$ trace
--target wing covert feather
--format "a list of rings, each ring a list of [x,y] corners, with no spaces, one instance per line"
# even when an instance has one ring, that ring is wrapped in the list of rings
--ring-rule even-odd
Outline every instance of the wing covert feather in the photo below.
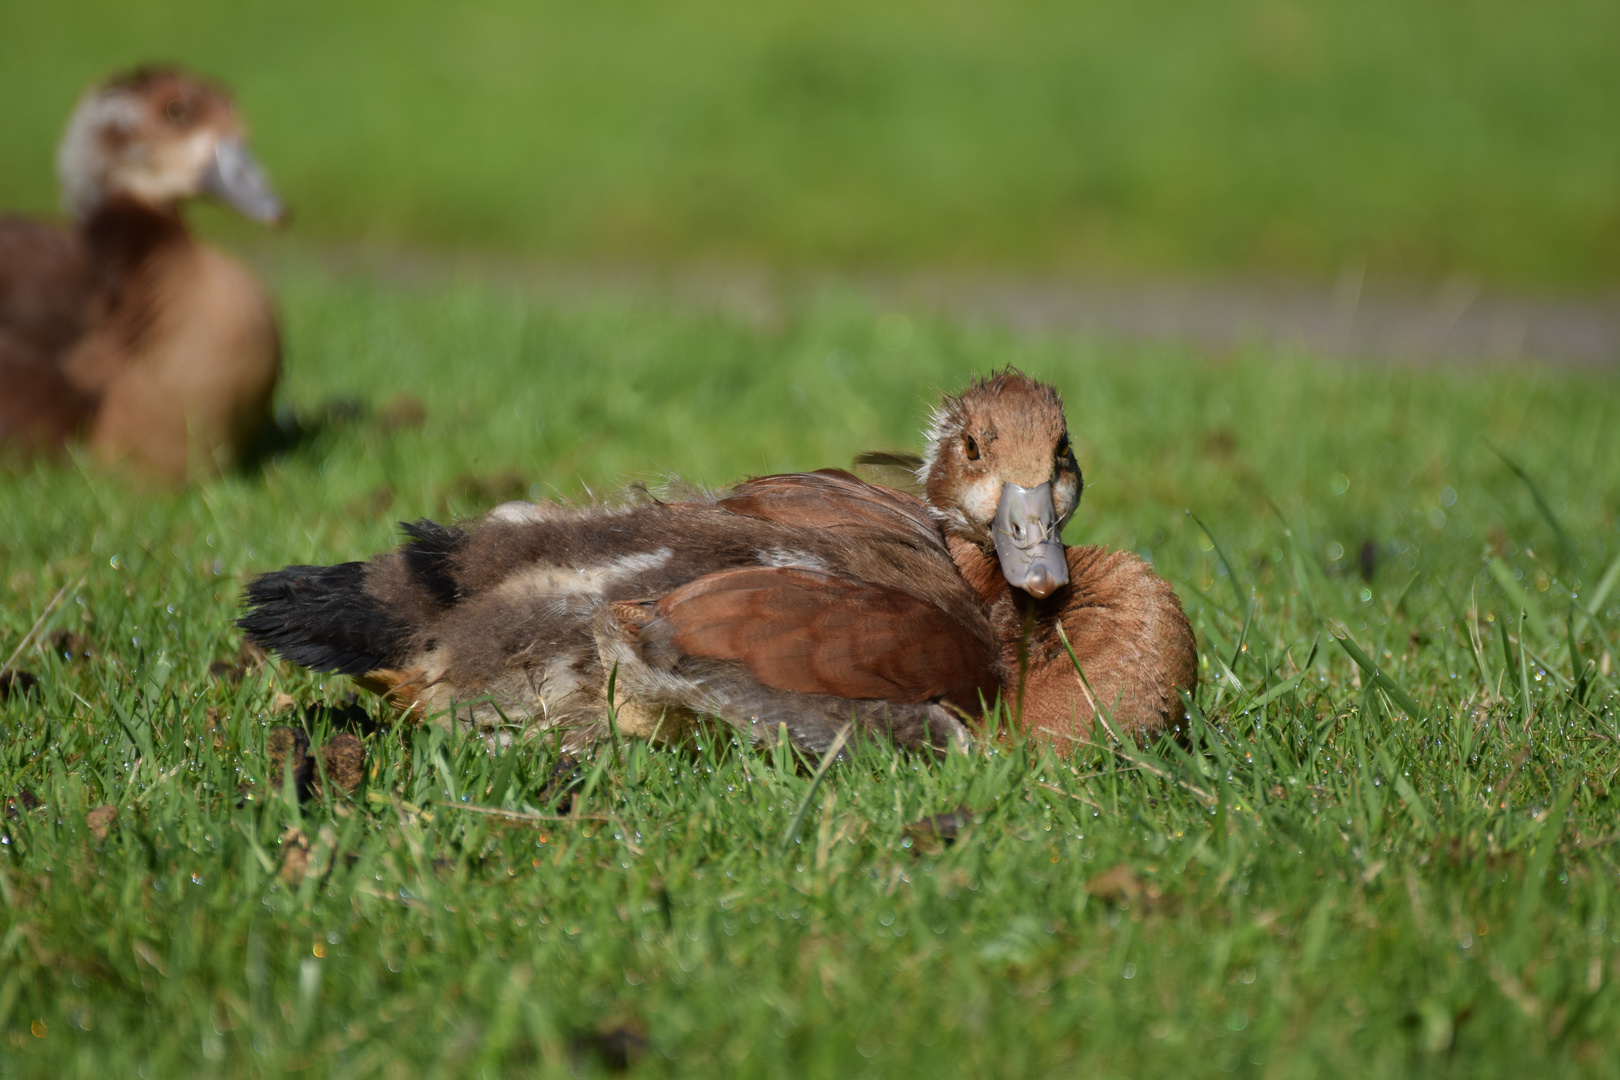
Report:
[[[740,484],[716,504],[731,512],[794,526],[837,531],[875,532],[912,543],[922,542],[944,549],[943,535],[922,500],[900,491],[869,484],[841,469],[825,469],[814,472],[760,477]]]
[[[964,709],[977,711],[981,694],[992,699],[998,687],[994,657],[980,639],[939,607],[900,590],[798,568],[759,567],[730,570],[705,576],[663,597],[653,610],[659,633],[681,655],[742,662],[754,677],[776,689],[905,703],[944,699]]]

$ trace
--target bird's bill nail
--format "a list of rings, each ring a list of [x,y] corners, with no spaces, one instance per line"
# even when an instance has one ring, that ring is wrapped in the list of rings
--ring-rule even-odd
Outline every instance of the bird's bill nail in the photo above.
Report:
[[[234,139],[220,139],[216,144],[214,158],[204,179],[203,190],[253,221],[271,225],[278,224],[285,218],[285,207],[272,188],[263,169],[241,141]]]
[[[1002,572],[1008,583],[1039,599],[1049,596],[1068,581],[1068,569],[1064,549],[1058,534],[1052,486],[1048,481],[1031,489],[1007,482],[1003,486],[993,524],[993,540]]]

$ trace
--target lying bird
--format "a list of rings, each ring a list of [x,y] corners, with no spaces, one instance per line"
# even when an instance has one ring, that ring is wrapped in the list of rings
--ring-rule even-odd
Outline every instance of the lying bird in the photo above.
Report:
[[[450,713],[487,731],[512,723],[533,732],[561,728],[575,746],[607,735],[609,704],[624,734],[672,737],[703,716],[719,716],[756,742],[774,740],[780,724],[800,748],[824,752],[847,723],[905,746],[942,749],[969,737],[962,722],[1001,698],[1025,730],[1063,745],[1088,738],[1100,705],[1128,735],[1150,736],[1183,716],[1177,688],[1192,691],[1196,677],[1196,643],[1173,590],[1132,554],[1063,548],[1058,534],[1078,504],[1082,485],[1055,390],[1009,370],[943,400],[918,469],[927,501],[832,470],[759,478],[714,495],[669,502],[648,499],[620,507],[507,503],[469,525],[407,524],[408,544],[365,562],[283,568],[250,582],[240,626],[252,641],[314,671],[346,673],[408,711]],[[1087,678],[1080,679],[1058,633],[1071,641]]]
[[[276,315],[261,285],[245,267],[190,237],[178,205],[192,196],[211,195],[256,222],[278,223],[284,211],[246,145],[243,125],[226,90],[175,67],[137,68],[87,91],[71,117],[56,158],[64,201],[75,222],[71,230],[20,218],[0,218],[0,420],[0,443],[27,451],[52,450],[81,433],[102,460],[131,458],[142,468],[174,480],[217,470],[247,452],[264,427],[281,365]]]

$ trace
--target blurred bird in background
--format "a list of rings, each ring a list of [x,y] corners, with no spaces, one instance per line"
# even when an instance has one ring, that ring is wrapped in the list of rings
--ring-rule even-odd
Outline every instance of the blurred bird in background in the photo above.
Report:
[[[247,146],[245,126],[227,89],[177,66],[140,67],[87,90],[73,113],[57,152],[57,171],[70,228],[18,217],[0,218],[0,443],[24,453],[54,450],[80,435],[103,461],[127,460],[140,471],[174,481],[215,473],[247,454],[268,420],[282,356],[276,314],[265,289],[245,266],[191,237],[180,212],[183,202],[210,196],[255,222],[278,225],[286,212]]]

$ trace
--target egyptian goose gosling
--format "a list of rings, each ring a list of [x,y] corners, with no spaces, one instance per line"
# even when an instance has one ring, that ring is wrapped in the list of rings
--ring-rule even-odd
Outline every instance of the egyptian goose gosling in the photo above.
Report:
[[[80,432],[102,460],[130,458],[142,469],[175,480],[215,471],[243,455],[265,426],[281,363],[275,312],[262,286],[244,266],[189,236],[178,207],[191,196],[212,196],[256,222],[278,223],[284,211],[246,145],[243,124],[226,90],[178,68],[152,66],[121,75],[86,92],[71,117],[56,160],[65,205],[75,221],[70,229],[17,218],[0,219],[0,387],[0,442],[28,450],[51,449]]]
[[[1095,711],[1070,665],[1065,682],[1047,645],[1060,649],[1055,623],[1066,618],[1095,692],[1133,734],[1157,729],[1180,710],[1173,686],[1192,687],[1192,637],[1172,591],[1133,556],[1066,560],[1055,532],[1079,499],[1080,485],[1055,392],[1020,376],[1004,375],[944,401],[924,468],[930,502],[832,470],[755,479],[717,495],[671,503],[649,499],[619,507],[508,503],[468,526],[408,525],[409,544],[364,563],[287,567],[252,581],[240,625],[252,640],[314,671],[348,673],[405,709],[453,715],[488,730],[513,720],[531,731],[562,728],[575,746],[605,736],[611,681],[615,720],[626,735],[677,735],[702,716],[720,716],[757,741],[772,740],[782,725],[797,745],[820,753],[848,723],[908,747],[944,748],[968,738],[960,719],[1003,695],[1036,734],[1063,740],[1086,737]]]
[[[995,643],[990,668],[975,668],[963,685],[982,688],[990,678],[1019,730],[1066,749],[1091,737],[1099,711],[1124,738],[1145,739],[1178,724],[1185,713],[1179,692],[1196,690],[1196,641],[1174,590],[1136,555],[1093,546],[1064,549],[1060,533],[1079,505],[1083,484],[1056,389],[1009,369],[944,399],[934,415],[924,456],[862,455],[908,469],[927,501],[903,504],[937,522],[957,572],[979,597]],[[678,687],[644,678],[644,667],[673,670],[698,661],[741,661],[754,682],[797,688],[804,660],[784,643],[839,608],[824,590],[816,591],[817,605],[794,602],[763,587],[760,570],[697,582],[649,607],[654,617],[638,632],[643,648],[613,653],[626,686],[664,707],[683,699]],[[846,475],[835,493],[823,473],[750,480],[722,502],[731,509],[808,529],[855,518],[867,501],[904,499],[902,492],[863,485]],[[880,643],[885,650],[901,644],[945,668],[947,637],[919,623]],[[729,680],[713,670],[684,699],[701,711],[702,693],[727,684],[740,697],[750,682],[734,669]],[[876,635],[861,629],[856,650],[879,647]],[[960,708],[961,693],[939,699]]]
[[[985,603],[1000,649],[1003,697],[1022,729],[1063,746],[1090,738],[1099,707],[1121,735],[1141,739],[1178,725],[1185,712],[1177,689],[1190,693],[1197,687],[1196,640],[1174,589],[1133,553],[1093,546],[1064,549],[1060,534],[1078,506],[1084,484],[1071,445],[1061,399],[1055,389],[1010,369],[975,384],[959,397],[946,397],[934,414],[925,453],[915,470],[928,504],[941,521],[955,565]]]

